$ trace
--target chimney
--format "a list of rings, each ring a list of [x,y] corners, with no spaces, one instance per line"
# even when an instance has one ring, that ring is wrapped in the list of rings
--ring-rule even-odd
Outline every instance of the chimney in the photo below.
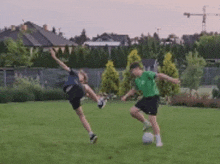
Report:
[[[44,23],[43,28],[45,31],[48,31],[48,26],[49,25],[45,24]]]
[[[11,31],[15,31],[16,29],[15,25],[11,25]]]
[[[27,25],[23,25],[25,24],[21,25],[21,30],[26,31],[27,29]]]

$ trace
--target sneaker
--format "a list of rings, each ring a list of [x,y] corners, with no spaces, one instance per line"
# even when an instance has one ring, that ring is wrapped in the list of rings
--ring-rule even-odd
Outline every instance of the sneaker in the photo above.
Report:
[[[98,105],[97,105],[100,109],[104,108],[104,107],[106,104],[106,100],[103,99],[105,98],[100,98],[98,101]]]
[[[150,122],[146,123],[144,123],[143,128],[143,132],[145,132],[150,128],[152,128],[152,126]]]
[[[97,141],[98,137],[94,134],[90,137],[90,142],[91,144],[95,144]]]
[[[162,147],[163,145],[163,143],[162,142],[158,142],[157,144],[156,142],[156,147]]]

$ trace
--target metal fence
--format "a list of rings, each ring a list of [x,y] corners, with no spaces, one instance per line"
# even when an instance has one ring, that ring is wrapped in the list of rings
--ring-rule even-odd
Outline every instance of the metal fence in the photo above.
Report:
[[[58,87],[62,87],[62,86],[67,78],[68,73],[64,70],[60,69],[56,69],[28,68],[12,69],[14,68],[1,68],[0,71],[0,87],[9,86],[13,84],[15,80],[15,76],[21,75],[27,77],[31,77],[35,79],[38,78],[42,87],[53,87],[51,88]],[[102,74],[105,68],[101,69],[91,69],[85,68],[84,71],[87,72],[89,79],[88,83],[91,87],[95,88],[99,88],[101,83]],[[215,77],[220,75],[220,68],[212,68],[208,67],[204,68],[204,75],[201,80],[201,85],[216,85]],[[122,73],[124,69],[115,69],[119,72],[120,78],[121,80],[122,78]],[[180,74],[184,71],[182,70],[181,69]]]
[[[42,87],[52,87],[50,88],[62,87],[68,76],[68,72],[62,69],[52,69],[32,68],[25,68],[15,69],[9,68],[11,69],[6,68],[2,68],[1,70],[0,68],[0,87],[10,87],[14,83],[16,75],[17,76],[27,77],[31,77],[34,79],[39,79],[40,83]],[[99,88],[101,83],[102,73],[104,72],[104,68],[102,69],[91,69],[85,68],[83,69],[88,75],[89,80],[88,83],[89,85],[94,88]],[[120,79],[122,79],[122,73],[124,69],[116,69],[119,73]]]

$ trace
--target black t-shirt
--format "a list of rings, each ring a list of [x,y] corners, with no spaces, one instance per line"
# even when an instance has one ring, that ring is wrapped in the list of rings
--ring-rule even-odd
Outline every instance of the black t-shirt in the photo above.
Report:
[[[78,97],[78,96],[80,97],[84,95],[85,93],[83,86],[80,82],[79,80],[78,71],[77,71],[73,69],[71,69],[69,73],[68,79],[65,83],[63,89],[65,93],[67,88],[67,87],[72,86],[74,87],[71,90],[73,91],[69,92],[69,94],[74,95],[76,95],[73,97]]]

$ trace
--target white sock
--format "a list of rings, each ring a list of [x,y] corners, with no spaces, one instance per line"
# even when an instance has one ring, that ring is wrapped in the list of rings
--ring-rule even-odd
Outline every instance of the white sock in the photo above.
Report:
[[[90,133],[89,131],[89,135],[91,138],[94,133],[91,131]]]
[[[157,143],[161,142],[161,138],[160,134],[156,135],[155,134],[156,139],[156,143]]]

